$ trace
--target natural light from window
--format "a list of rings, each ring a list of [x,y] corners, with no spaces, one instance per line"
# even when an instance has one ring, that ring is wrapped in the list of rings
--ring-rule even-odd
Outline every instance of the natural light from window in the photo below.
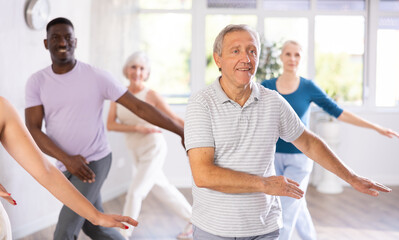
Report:
[[[140,8],[145,9],[190,9],[192,5],[192,0],[139,0],[139,4]]]
[[[299,72],[300,75],[308,79],[307,69],[308,31],[308,20],[305,18],[279,18],[276,17],[272,18],[265,18],[264,23],[264,39],[268,45],[275,43],[278,48],[277,55],[272,57],[277,58],[280,65],[279,56],[282,44],[288,40],[294,40],[298,42],[302,46],[303,50],[303,55],[301,61]]]
[[[151,74],[147,84],[151,88],[165,96],[168,97],[169,103],[181,103],[181,99],[186,99],[190,93],[190,73],[191,35],[191,14],[177,14],[170,13],[166,14],[139,14],[140,28],[140,48],[149,55],[151,63]]]
[[[348,103],[358,105],[362,105],[363,85],[363,66],[364,44],[364,32],[365,24],[364,17],[360,16],[316,16],[315,23],[315,45],[316,81],[328,94],[329,96],[342,103]]]
[[[377,39],[377,66],[376,89],[376,105],[382,107],[391,107],[396,106],[399,102],[399,61],[397,61],[397,56],[399,56],[399,18],[383,17],[385,18],[380,18]]]
[[[152,71],[147,85],[161,94],[172,104],[185,104],[191,94],[214,82],[220,73],[213,59],[213,44],[216,36],[227,24],[247,24],[258,30],[266,45],[272,46],[274,61],[279,63],[279,51],[283,42],[290,39],[298,41],[303,46],[303,55],[299,73],[303,77],[313,80],[334,99],[341,104],[354,106],[379,107],[395,107],[399,105],[399,64],[392,60],[399,52],[399,1],[380,0],[237,0],[138,0],[129,3],[121,16],[127,20],[121,25],[129,28],[129,33],[123,42],[125,51],[120,54],[126,58],[131,51],[142,50],[147,52],[152,62]],[[271,69],[256,75],[258,81],[262,81],[262,75],[266,78],[278,76],[280,69],[276,63]],[[278,72],[267,76],[267,72]],[[264,47],[262,53],[266,52]]]

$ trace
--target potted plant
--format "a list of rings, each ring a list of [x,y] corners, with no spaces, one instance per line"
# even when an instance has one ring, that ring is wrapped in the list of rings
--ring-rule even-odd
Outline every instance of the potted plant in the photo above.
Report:
[[[258,82],[260,82],[266,79],[269,79],[277,77],[281,72],[280,69],[281,67],[279,63],[278,64],[279,55],[281,48],[281,44],[278,42],[271,42],[264,39],[262,39],[261,42],[261,51],[260,55],[258,68],[256,74],[256,78]]]

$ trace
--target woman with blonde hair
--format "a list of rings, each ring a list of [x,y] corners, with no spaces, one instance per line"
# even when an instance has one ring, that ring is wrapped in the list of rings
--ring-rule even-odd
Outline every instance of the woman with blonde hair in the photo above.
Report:
[[[312,81],[299,76],[298,69],[302,56],[302,48],[298,42],[291,40],[284,42],[281,50],[280,59],[282,63],[283,73],[277,78],[263,81],[262,85],[267,88],[278,91],[284,97],[293,108],[305,125],[308,125],[309,113],[309,106],[313,102],[323,109],[326,112],[341,121],[357,126],[374,130],[384,136],[391,137],[399,137],[398,133],[370,122],[360,117],[341,108],[322,90]],[[275,166],[277,175],[282,175],[299,183],[302,190],[306,191],[313,166],[313,161],[309,159],[292,144],[279,139],[277,143],[275,157]],[[299,200],[287,197],[280,197],[282,206],[283,218],[283,227],[280,231],[280,238],[284,240],[290,239],[295,228],[302,239],[316,239],[316,232],[309,212],[307,208],[305,197]]]

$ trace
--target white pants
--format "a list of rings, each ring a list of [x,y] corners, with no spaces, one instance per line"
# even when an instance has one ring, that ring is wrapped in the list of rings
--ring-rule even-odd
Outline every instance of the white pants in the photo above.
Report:
[[[3,206],[0,201],[0,240],[12,240],[11,224],[10,224],[8,216]]]
[[[296,229],[300,237],[304,240],[316,240],[316,232],[306,203],[305,196],[299,200],[289,197],[280,197],[282,207],[283,223],[283,227],[280,231],[280,240],[287,240],[291,239],[294,229]],[[313,161],[309,159],[303,154],[289,154],[275,153],[275,161],[276,175],[282,175],[295,181],[300,184],[300,189],[306,193],[309,181],[309,179],[313,166]]]
[[[126,138],[129,147],[135,159],[135,172],[129,189],[127,193],[126,200],[124,207],[123,214],[131,217],[137,219],[140,212],[143,199],[147,196],[150,191],[161,201],[165,204],[178,215],[188,222],[190,221],[192,210],[191,206],[186,199],[177,188],[170,183],[164,174],[162,170],[167,151],[166,143],[162,134],[158,133],[153,133],[151,134],[128,134]],[[130,228],[121,232],[126,236],[130,236],[134,228]]]

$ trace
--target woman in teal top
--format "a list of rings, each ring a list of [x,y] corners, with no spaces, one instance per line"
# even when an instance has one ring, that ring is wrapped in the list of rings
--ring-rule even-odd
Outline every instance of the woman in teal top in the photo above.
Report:
[[[341,115],[343,111],[332,99],[327,96],[325,92],[318,87],[313,81],[306,79],[302,77],[299,77],[299,84],[297,88],[294,92],[286,94],[280,93],[289,103],[305,125],[308,126],[308,122],[310,113],[310,104],[313,102],[323,109],[324,111],[337,118]],[[279,139],[276,148],[276,152],[285,153],[302,153],[292,144]],[[272,90],[278,91],[276,86],[277,78],[273,78],[262,82],[263,86]]]
[[[398,133],[367,121],[349,112],[342,109],[322,90],[310,80],[300,77],[297,73],[302,54],[302,48],[296,41],[287,41],[283,45],[280,57],[283,65],[283,73],[277,78],[263,81],[262,85],[267,88],[278,91],[284,97],[293,108],[306,126],[308,125],[309,113],[309,106],[313,102],[319,106],[325,111],[339,120],[345,122],[361,127],[372,129],[385,136],[390,137],[399,137]],[[313,166],[313,161],[309,159],[292,144],[279,139],[276,147],[275,162],[276,174],[285,176],[299,183],[301,189],[305,192],[307,188],[311,171]],[[280,197],[282,206],[283,216],[283,227],[280,231],[280,239],[287,240],[291,238],[295,226],[298,233],[302,239],[316,239],[316,233],[306,204],[305,197],[299,200],[287,197]]]

